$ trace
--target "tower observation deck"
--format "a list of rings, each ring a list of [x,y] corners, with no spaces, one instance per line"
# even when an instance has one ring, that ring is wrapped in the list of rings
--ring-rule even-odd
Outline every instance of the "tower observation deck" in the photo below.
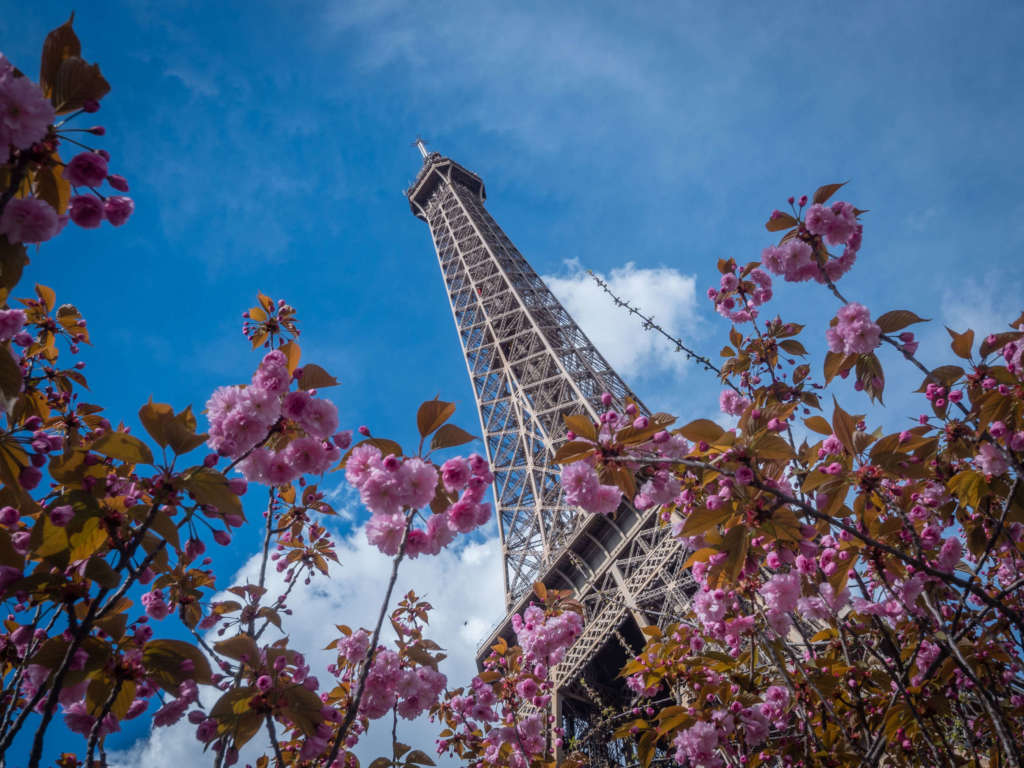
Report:
[[[542,581],[550,588],[571,590],[584,607],[585,630],[552,674],[558,693],[552,703],[570,739],[580,739],[593,728],[596,712],[629,696],[617,675],[623,662],[642,647],[642,628],[680,615],[695,587],[682,565],[686,551],[657,521],[656,509],[638,511],[624,500],[614,517],[593,516],[565,503],[559,482],[560,468],[551,458],[567,437],[563,416],[582,413],[597,421],[603,393],[609,392],[618,411],[631,399],[644,414],[648,411],[589,340],[485,208],[485,188],[481,178],[454,161],[426,148],[417,140],[424,162],[407,195],[413,214],[429,226],[476,400],[486,452],[495,477],[493,490],[503,558],[506,618],[480,647],[481,659],[499,636],[513,640],[509,617],[527,606],[533,582]],[[606,748],[596,763],[610,759]]]

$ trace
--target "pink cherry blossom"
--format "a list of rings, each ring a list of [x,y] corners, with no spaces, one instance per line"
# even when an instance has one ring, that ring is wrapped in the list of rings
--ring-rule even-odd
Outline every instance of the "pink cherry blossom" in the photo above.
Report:
[[[36,142],[44,138],[48,128],[55,118],[54,108],[38,86],[25,77],[18,77],[1,53],[0,58],[6,66],[0,67],[0,148],[12,145],[18,149],[28,149]]]
[[[124,196],[113,196],[107,198],[104,204],[104,211],[106,218],[113,226],[118,227],[123,225],[134,212],[134,203],[131,198]]]
[[[105,216],[105,212],[103,204],[98,198],[92,195],[78,195],[71,198],[68,210],[71,221],[84,228],[96,228],[100,226]]]
[[[309,434],[321,438],[327,438],[338,429],[339,423],[336,406],[329,401],[319,398],[314,398],[307,403],[299,419],[301,425]]]
[[[837,313],[838,323],[825,332],[831,352],[846,354],[867,354],[880,345],[881,328],[871,320],[869,310],[859,303],[852,302],[843,306]]]
[[[369,543],[375,546],[383,553],[390,556],[394,556],[398,553],[405,527],[405,519],[401,513],[374,513],[366,524],[366,530]]]
[[[59,222],[57,213],[46,201],[33,197],[15,198],[8,201],[0,218],[0,234],[4,234],[11,243],[39,243],[51,239],[59,230]]]
[[[108,166],[106,158],[96,152],[86,151],[78,154],[64,166],[63,177],[74,186],[80,186],[97,187],[101,185],[108,175]]]

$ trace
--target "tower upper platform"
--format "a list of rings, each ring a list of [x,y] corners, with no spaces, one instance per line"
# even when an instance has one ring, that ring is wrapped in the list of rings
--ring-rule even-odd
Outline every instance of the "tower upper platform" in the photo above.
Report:
[[[405,193],[409,199],[412,213],[425,221],[422,211],[438,184],[446,179],[470,189],[482,203],[486,198],[484,183],[481,178],[458,163],[436,152],[431,152],[424,157],[423,164],[415,180]]]

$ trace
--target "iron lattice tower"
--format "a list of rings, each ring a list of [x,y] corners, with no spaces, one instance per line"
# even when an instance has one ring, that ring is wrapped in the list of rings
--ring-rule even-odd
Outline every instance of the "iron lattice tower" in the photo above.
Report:
[[[560,467],[551,458],[567,437],[563,416],[582,413],[595,420],[602,409],[601,394],[607,391],[620,411],[629,397],[644,414],[648,412],[587,338],[484,207],[485,191],[481,178],[438,152],[429,153],[418,139],[423,165],[407,193],[413,214],[429,225],[476,399],[486,451],[495,476],[494,495],[504,561],[506,617],[480,648],[481,659],[499,636],[511,639],[510,616],[526,607],[535,580],[555,589],[571,589],[584,607],[585,631],[552,674],[557,687],[555,710],[572,739],[592,729],[599,709],[621,703],[627,692],[616,676],[623,662],[642,646],[642,628],[680,615],[695,587],[682,566],[685,552],[657,521],[655,509],[639,512],[625,501],[612,518],[589,515],[565,503],[559,483]],[[598,760],[615,757],[605,750]]]

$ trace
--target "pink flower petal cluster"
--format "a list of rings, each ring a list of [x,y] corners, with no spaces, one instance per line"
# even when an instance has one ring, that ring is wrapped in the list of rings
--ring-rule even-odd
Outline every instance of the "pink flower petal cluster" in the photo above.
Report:
[[[10,243],[39,243],[47,241],[60,231],[60,220],[55,210],[47,202],[35,197],[9,199],[0,216],[0,234],[5,235]]]
[[[735,416],[741,415],[750,404],[750,400],[731,389],[726,389],[721,392],[719,397],[720,409],[724,413]]]
[[[517,637],[517,641],[524,651],[524,658],[529,664],[540,663],[550,667],[557,664],[562,660],[565,651],[581,633],[583,628],[582,617],[574,611],[566,611],[554,616],[547,616],[544,610],[535,604],[531,604],[521,615],[517,614],[512,617],[512,625]]]
[[[859,225],[853,205],[847,202],[840,201],[828,206],[818,203],[813,204],[808,208],[805,218],[805,226],[811,234],[822,236],[829,245],[836,245],[847,244],[858,232]]]
[[[6,156],[7,148],[12,145],[19,150],[29,149],[34,143],[44,138],[50,125],[55,120],[55,112],[52,105],[37,85],[24,76],[18,76],[8,60],[0,53],[0,153]]]
[[[743,283],[735,272],[721,275],[720,290],[709,288],[707,294],[709,299],[713,301],[717,312],[727,319],[739,323],[753,321],[758,315],[758,308],[773,297],[771,277],[761,269],[754,269],[747,276],[751,282]]]
[[[383,456],[378,447],[365,442],[353,449],[346,464],[346,476],[349,483],[359,490],[361,499],[372,514],[366,525],[368,541],[390,557],[398,553],[407,524],[404,510],[424,508],[433,501],[438,483],[438,471],[432,464],[416,457]],[[405,553],[412,559],[422,554],[435,555],[453,541],[456,533],[468,533],[489,521],[491,516],[490,504],[483,501],[487,486],[494,480],[485,460],[475,454],[467,458],[457,458],[446,461],[441,471],[441,479],[449,493],[462,493],[443,513],[431,515],[423,528],[410,528],[407,535]]]
[[[597,472],[588,461],[582,460],[564,465],[561,472],[561,484],[565,492],[565,499],[567,503],[583,508],[587,513],[609,515],[616,511],[621,499],[621,492],[617,486],[601,484]]]
[[[987,475],[994,476],[998,476],[1004,474],[1010,466],[1000,448],[990,443],[983,443],[979,448],[977,454],[974,459],[974,462],[979,469]]]
[[[881,328],[871,320],[869,309],[858,303],[850,302],[842,307],[837,313],[837,323],[826,331],[829,348],[832,352],[844,354],[868,354],[880,345]]]
[[[800,574],[792,571],[788,573],[778,573],[772,576],[761,588],[760,592],[765,601],[765,613],[768,623],[779,635],[784,636],[792,624],[790,613],[796,609],[798,601],[802,593],[802,586]]]
[[[314,397],[304,390],[288,392],[291,376],[285,355],[277,349],[265,354],[248,387],[221,387],[214,391],[206,405],[210,425],[208,445],[223,456],[236,457],[242,455],[266,438],[269,432],[282,416],[296,423],[307,435],[290,441],[284,449],[276,452],[259,447],[238,465],[247,481],[281,486],[304,474],[322,474],[341,458],[341,449],[330,436],[338,427],[337,408],[329,401]]]
[[[799,237],[791,237],[778,245],[768,246],[762,253],[762,263],[771,272],[790,282],[801,282],[813,279],[820,283],[839,280],[853,266],[862,241],[862,226],[857,222],[853,206],[846,202],[838,202],[828,207],[821,204],[813,204],[808,210],[805,220],[806,231],[812,235],[820,236],[830,245],[846,245],[843,254],[838,258],[825,257],[824,263],[819,265],[812,245]]]
[[[170,608],[166,602],[162,591],[155,589],[142,595],[141,600],[147,615],[156,620],[163,620],[170,612]]]
[[[679,732],[673,741],[676,751],[674,756],[676,761],[682,765],[691,765],[695,768],[716,768],[724,764],[721,759],[716,753],[719,743],[719,736],[716,728],[711,722],[699,721],[690,727]]]
[[[0,310],[0,342],[7,342],[16,336],[24,327],[26,320],[26,316],[24,311],[19,309],[8,309],[4,310]]]
[[[64,166],[63,176],[72,186],[99,187],[108,176],[108,163],[107,158],[96,152],[86,151],[78,154]]]

